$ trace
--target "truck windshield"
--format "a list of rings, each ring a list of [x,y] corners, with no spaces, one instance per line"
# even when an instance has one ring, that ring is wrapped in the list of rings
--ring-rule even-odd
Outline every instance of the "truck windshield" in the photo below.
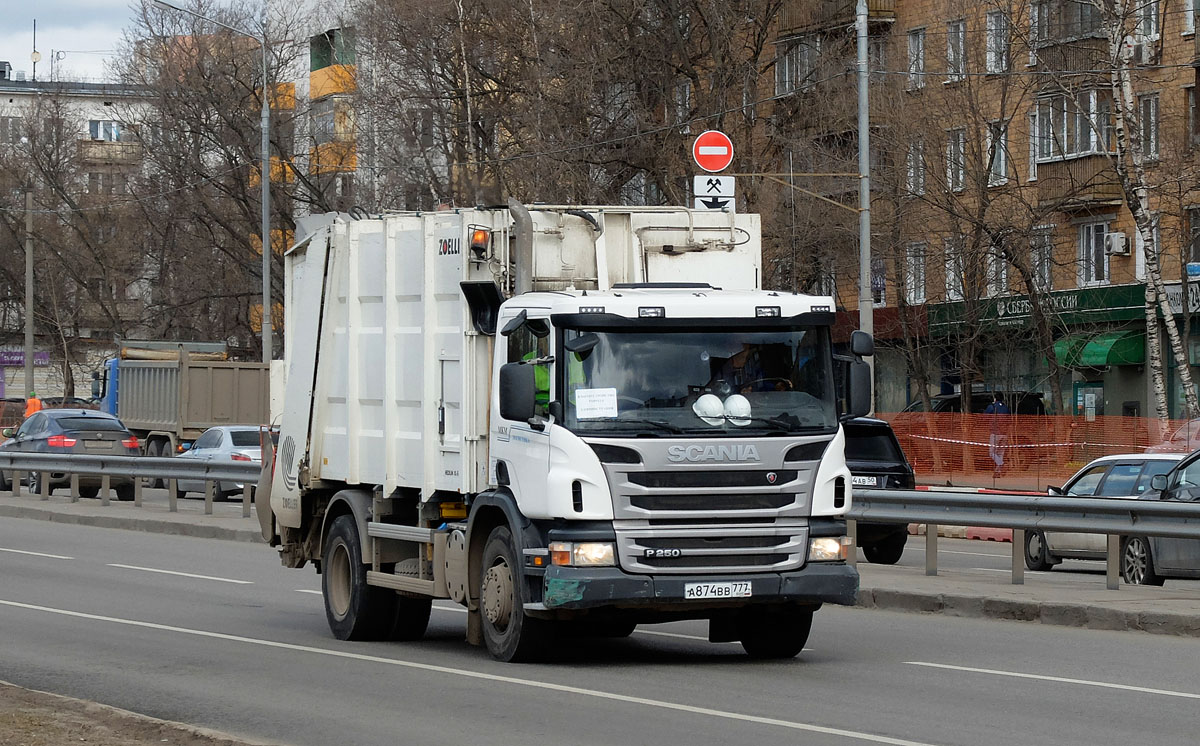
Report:
[[[759,437],[800,431],[831,431],[838,427],[828,331],[826,327],[800,327],[767,331],[726,329],[709,331],[604,331],[563,329],[563,355],[558,358],[565,426],[576,433],[600,435],[685,433],[695,435]]]

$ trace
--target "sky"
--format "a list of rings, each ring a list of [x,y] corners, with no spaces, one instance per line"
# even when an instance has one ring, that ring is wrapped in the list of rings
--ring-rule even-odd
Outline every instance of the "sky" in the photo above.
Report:
[[[133,14],[132,7],[138,0],[7,0],[5,13],[0,14],[0,60],[9,61],[15,71],[25,70],[27,79],[32,76],[33,26],[37,21],[37,49],[42,54],[36,70],[38,79],[50,79],[51,61],[56,52],[63,52],[54,65],[55,74],[59,79],[88,80],[106,79],[105,60],[119,48],[124,29],[129,25]]]

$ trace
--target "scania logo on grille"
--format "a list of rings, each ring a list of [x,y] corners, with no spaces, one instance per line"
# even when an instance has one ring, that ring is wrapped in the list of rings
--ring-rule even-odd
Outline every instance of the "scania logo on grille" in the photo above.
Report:
[[[755,445],[739,445],[673,445],[668,448],[668,460],[672,462],[758,461],[760,457]]]
[[[774,484],[777,480],[777,474],[774,472],[768,472],[766,475],[766,479],[769,484]]]

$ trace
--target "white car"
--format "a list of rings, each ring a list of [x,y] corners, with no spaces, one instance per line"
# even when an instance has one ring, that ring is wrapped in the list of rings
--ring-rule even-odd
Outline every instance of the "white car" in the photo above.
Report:
[[[1106,456],[1094,460],[1078,472],[1060,489],[1050,488],[1050,495],[1136,499],[1149,490],[1152,477],[1169,473],[1187,454],[1181,453],[1141,453]],[[1107,553],[1106,535],[1084,533],[1027,531],[1025,538],[1025,564],[1031,570],[1048,570],[1065,559],[1105,560]]]
[[[214,426],[204,432],[189,449],[176,458],[209,461],[225,461],[261,464],[260,427],[247,425]],[[188,492],[204,493],[205,489],[205,481],[180,479],[177,483],[177,497],[182,497]],[[216,493],[217,497],[242,492],[243,483],[221,482]]]

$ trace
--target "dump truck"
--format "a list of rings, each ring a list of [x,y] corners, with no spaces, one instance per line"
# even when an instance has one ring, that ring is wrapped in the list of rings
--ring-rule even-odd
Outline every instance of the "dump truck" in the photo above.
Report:
[[[420,639],[436,598],[466,606],[466,638],[504,662],[544,657],[579,635],[624,636],[640,624],[707,619],[711,641],[738,641],[752,657],[792,657],[804,648],[814,612],[824,603],[852,604],[859,587],[844,516],[851,502],[851,475],[845,463],[841,421],[869,410],[871,337],[856,331],[843,391],[836,390],[831,329],[835,314],[831,297],[762,291],[759,216],[662,207],[524,205],[510,200],[506,206],[370,216],[330,216],[285,255],[285,392],[277,450],[264,464],[257,505],[263,533],[288,568],[313,564],[321,575],[327,623],[337,639]]]
[[[207,429],[216,425],[239,424],[268,424],[270,415],[270,386],[268,366],[264,363],[229,361],[224,343],[129,340],[119,343],[117,355],[106,360],[101,371],[93,373],[93,396],[99,400],[101,410],[117,416],[141,440],[144,456],[172,456],[187,448]]]

